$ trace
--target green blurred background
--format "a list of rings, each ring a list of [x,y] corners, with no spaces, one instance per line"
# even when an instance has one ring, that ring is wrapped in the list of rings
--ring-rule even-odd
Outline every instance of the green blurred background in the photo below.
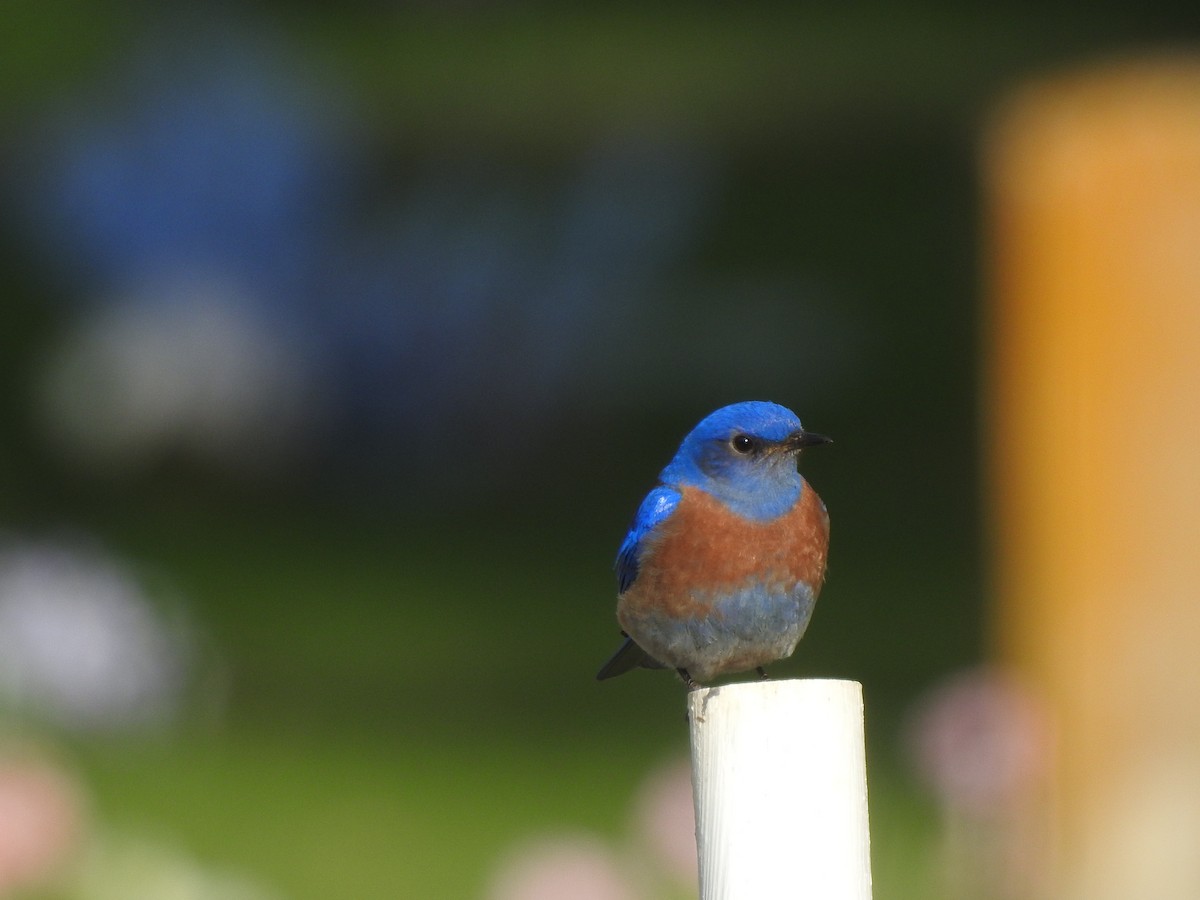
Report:
[[[837,443],[805,457],[804,468],[832,511],[830,576],[808,637],[776,675],[859,679],[867,699],[876,898],[931,897],[938,815],[908,771],[905,716],[928,685],[984,657],[986,596],[979,490],[977,376],[983,283],[977,153],[988,114],[1012,88],[1045,72],[1186,38],[1190,4],[857,4],[825,9],[764,5],[549,6],[536,3],[256,4],[250,9],[12,0],[0,38],[0,286],[0,501],[4,546],[0,580],[0,604],[70,594],[46,664],[67,686],[38,693],[36,662],[1,681],[10,755],[52,760],[75,783],[83,815],[69,869],[36,896],[486,897],[497,867],[525,842],[562,834],[588,835],[620,857],[639,842],[635,796],[651,771],[687,753],[681,685],[649,672],[597,685],[593,674],[615,645],[613,555],[633,509],[684,433],[709,409],[743,398],[778,400]],[[72,677],[96,686],[145,648],[114,637],[112,665],[79,666],[93,632],[86,572],[117,581],[161,636],[143,686],[64,705]],[[176,873],[193,894],[144,886]],[[687,895],[665,878],[662,896]]]

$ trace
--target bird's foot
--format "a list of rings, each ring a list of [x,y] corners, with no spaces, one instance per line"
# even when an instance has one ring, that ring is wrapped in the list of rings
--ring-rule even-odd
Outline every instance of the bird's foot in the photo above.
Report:
[[[755,668],[761,680],[769,680],[770,678],[770,677],[763,667],[761,666]]]
[[[702,686],[693,679],[685,668],[680,667],[675,669],[689,690],[694,690],[699,688]]]

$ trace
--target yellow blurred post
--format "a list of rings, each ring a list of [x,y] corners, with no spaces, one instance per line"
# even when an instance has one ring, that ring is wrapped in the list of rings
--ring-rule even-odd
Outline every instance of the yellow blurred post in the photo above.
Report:
[[[1058,728],[1053,896],[1069,900],[1200,899],[1200,59],[1122,64],[1035,86],[1011,99],[988,137],[985,160],[989,207],[991,285],[988,432],[998,595],[996,617],[999,651],[1046,700]]]

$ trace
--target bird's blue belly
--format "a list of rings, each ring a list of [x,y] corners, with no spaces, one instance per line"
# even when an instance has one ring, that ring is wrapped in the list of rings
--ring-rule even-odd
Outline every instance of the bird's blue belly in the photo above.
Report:
[[[814,605],[814,592],[806,583],[799,582],[789,587],[756,583],[737,590],[693,597],[695,615],[681,617],[644,609],[622,621],[623,627],[638,644],[658,660],[672,667],[686,669],[695,680],[705,681],[724,672],[740,671],[767,664],[791,655],[807,627]]]

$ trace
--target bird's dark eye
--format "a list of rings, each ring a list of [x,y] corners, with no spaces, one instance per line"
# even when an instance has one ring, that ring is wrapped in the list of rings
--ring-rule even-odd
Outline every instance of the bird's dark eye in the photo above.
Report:
[[[753,438],[745,434],[737,434],[732,438],[731,445],[736,452],[743,454],[749,454],[755,449],[756,443]]]

